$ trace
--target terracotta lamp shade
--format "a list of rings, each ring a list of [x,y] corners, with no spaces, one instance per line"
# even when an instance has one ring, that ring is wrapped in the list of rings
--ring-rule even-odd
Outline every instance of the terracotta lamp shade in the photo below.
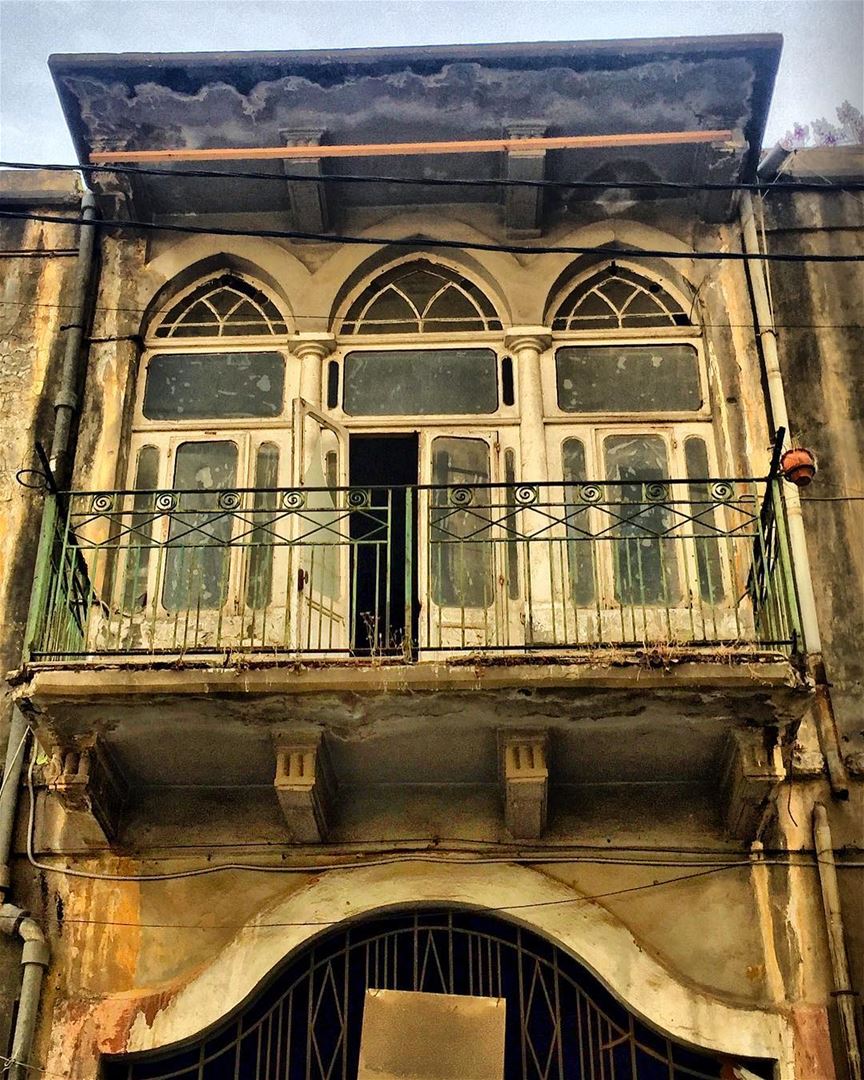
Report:
[[[785,479],[799,487],[803,487],[810,484],[816,472],[816,458],[811,450],[804,448],[794,448],[785,452],[781,458],[780,465],[782,474]]]

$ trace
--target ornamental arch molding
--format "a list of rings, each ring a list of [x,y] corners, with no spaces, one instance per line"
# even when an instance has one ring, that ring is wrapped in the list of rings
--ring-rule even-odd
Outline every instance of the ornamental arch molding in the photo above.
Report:
[[[554,245],[564,247],[583,247],[593,249],[581,255],[550,255],[542,263],[543,307],[536,317],[545,326],[551,321],[557,306],[577,283],[614,258],[610,251],[625,250],[619,261],[651,279],[657,280],[677,294],[685,309],[689,307],[707,273],[711,264],[689,258],[694,249],[673,235],[642,223],[620,220],[591,225],[554,237]],[[642,254],[653,250],[667,251],[684,256],[680,259],[668,259]]]
[[[399,215],[369,230],[367,234],[385,238],[392,242],[371,250],[364,245],[343,245],[316,272],[309,284],[310,291],[321,297],[317,307],[329,308],[331,325],[336,321],[355,294],[376,276],[393,265],[416,258],[439,263],[473,280],[486,294],[505,324],[512,323],[517,316],[511,309],[514,290],[526,272],[515,257],[505,252],[475,252],[457,247],[442,249],[433,245],[423,247],[429,236],[455,242],[496,243],[496,238],[459,221],[445,220],[431,221],[427,214]],[[411,241],[411,249],[406,249],[399,241]]]
[[[295,299],[306,290],[310,275],[308,269],[286,249],[266,239],[236,238],[212,238],[195,236],[173,246],[155,257],[147,266],[142,285],[142,307],[144,311],[141,326],[146,327],[170,306],[172,299],[197,282],[219,273],[235,273],[257,282],[270,292],[292,326],[296,323],[296,314],[305,314]],[[307,329],[302,324],[295,329]]]
[[[509,865],[471,866],[412,864],[331,872],[251,920],[209,966],[177,991],[159,994],[163,1007],[141,1009],[135,1014],[122,1047],[113,1042],[109,1052],[139,1053],[193,1040],[249,1001],[268,977],[323,932],[351,921],[396,911],[442,906],[473,909],[480,915],[506,909],[502,915],[564,950],[598,979],[632,1013],[678,1042],[739,1058],[769,1058],[778,1060],[778,1080],[796,1080],[788,1022],[778,1013],[732,1005],[682,982],[642,948],[630,932],[597,902],[584,902],[567,886],[531,869]]]

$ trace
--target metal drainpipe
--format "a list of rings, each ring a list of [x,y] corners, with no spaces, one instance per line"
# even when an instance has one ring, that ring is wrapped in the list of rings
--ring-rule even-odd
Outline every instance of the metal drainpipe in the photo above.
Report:
[[[77,410],[82,377],[83,340],[86,327],[87,311],[94,259],[96,228],[83,223],[80,228],[78,255],[73,283],[70,321],[62,327],[67,333],[60,383],[54,402],[55,421],[50,456],[50,464],[61,489],[67,485],[71,471],[70,445],[73,421]],[[92,192],[85,190],[81,205],[81,216],[84,223],[94,221],[96,214],[96,201]]]
[[[27,911],[7,902],[0,907],[0,930],[13,936],[17,934],[23,940],[22,961],[23,975],[11,1055],[12,1059],[8,1071],[9,1080],[24,1080],[31,1072],[30,1058],[38,1013],[43,975],[50,962],[50,951],[41,928]]]
[[[748,261],[747,268],[758,333],[762,347],[771,416],[775,430],[781,427],[790,432],[789,420],[777,345],[777,335],[765,277],[765,268],[758,236],[752,194],[746,190],[741,196],[741,222],[745,253],[758,257]],[[822,649],[800,497],[795,485],[785,485],[785,497],[790,543],[793,559],[793,573],[800,606],[805,652],[810,655],[821,654]],[[838,746],[832,706],[823,664],[817,655],[808,667],[816,683],[816,698],[813,711],[821,748],[826,759],[833,796],[842,799],[848,798],[848,777]]]
[[[26,753],[26,736],[28,729],[27,721],[17,707],[13,706],[6,758],[3,774],[3,791],[0,797],[0,902],[4,898],[10,887],[10,857],[12,845],[21,774]]]
[[[70,447],[73,424],[83,372],[83,345],[93,273],[96,228],[82,223],[79,233],[78,254],[73,280],[70,320],[64,327],[68,334],[61,371],[60,384],[54,403],[55,419],[50,458],[51,468],[61,486],[68,483],[71,463]],[[50,960],[50,951],[42,930],[26,911],[10,903],[4,903],[0,908],[0,930],[13,935],[18,934],[24,941],[22,956],[23,976],[12,1049],[13,1061],[9,1071],[9,1080],[23,1080],[31,1070],[29,1062],[39,1005],[43,973]],[[12,715],[4,772],[4,798],[0,799],[0,897],[6,898],[11,884],[11,850],[25,746],[21,745],[28,724],[16,707]],[[96,200],[89,190],[82,195],[81,216],[84,222],[92,222],[96,217]]]
[[[765,280],[765,270],[757,232],[752,195],[748,190],[741,194],[741,221],[745,253],[758,257],[748,261],[747,266],[757,324],[757,332],[761,342],[772,422],[775,430],[783,426],[789,433],[789,421],[777,344],[777,335]],[[804,645],[807,653],[821,653],[821,642],[816,613],[816,605],[807,550],[801,503],[796,487],[789,485],[786,489],[786,504],[790,543],[793,556],[793,569],[801,612]]]
[[[832,838],[827,811],[823,804],[817,803],[813,809],[813,832],[833,976],[834,988],[833,995],[837,1001],[848,1065],[850,1080],[862,1080],[862,1061],[856,1025],[855,1008],[856,994],[851,985]]]

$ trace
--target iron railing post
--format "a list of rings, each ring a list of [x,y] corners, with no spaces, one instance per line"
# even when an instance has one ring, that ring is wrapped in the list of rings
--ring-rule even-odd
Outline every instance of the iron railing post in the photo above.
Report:
[[[781,489],[782,479],[776,475],[769,478],[768,482],[772,489],[774,515],[776,523],[779,549],[779,561],[781,570],[786,613],[794,643],[793,652],[798,649],[807,650],[807,645],[803,635],[801,612],[791,548],[785,502]]]
[[[412,659],[414,652],[413,602],[414,562],[415,555],[413,518],[415,490],[409,486],[405,491],[405,566],[404,597],[404,623],[403,656],[406,661]]]
[[[46,602],[51,589],[52,567],[52,550],[56,541],[56,530],[58,511],[58,497],[52,493],[47,493],[45,502],[38,544],[23,651],[23,661],[26,665],[34,651],[41,651],[36,646],[44,635],[48,616]]]

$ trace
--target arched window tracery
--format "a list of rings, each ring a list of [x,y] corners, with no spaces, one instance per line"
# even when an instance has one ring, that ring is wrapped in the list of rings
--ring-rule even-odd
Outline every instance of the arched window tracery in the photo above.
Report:
[[[171,306],[157,324],[153,336],[158,339],[173,338],[252,336],[275,336],[287,334],[288,328],[284,318],[274,302],[260,288],[236,274],[225,273],[207,279],[185,294]]]
[[[657,282],[630,269],[612,263],[592,276],[578,283],[559,304],[553,320],[553,331],[565,331],[664,328],[692,325],[691,318],[670,292]]]
[[[502,324],[490,300],[476,284],[453,269],[424,259],[400,264],[385,271],[374,279],[351,303],[341,325],[341,333],[347,335],[432,333],[501,330]]]

